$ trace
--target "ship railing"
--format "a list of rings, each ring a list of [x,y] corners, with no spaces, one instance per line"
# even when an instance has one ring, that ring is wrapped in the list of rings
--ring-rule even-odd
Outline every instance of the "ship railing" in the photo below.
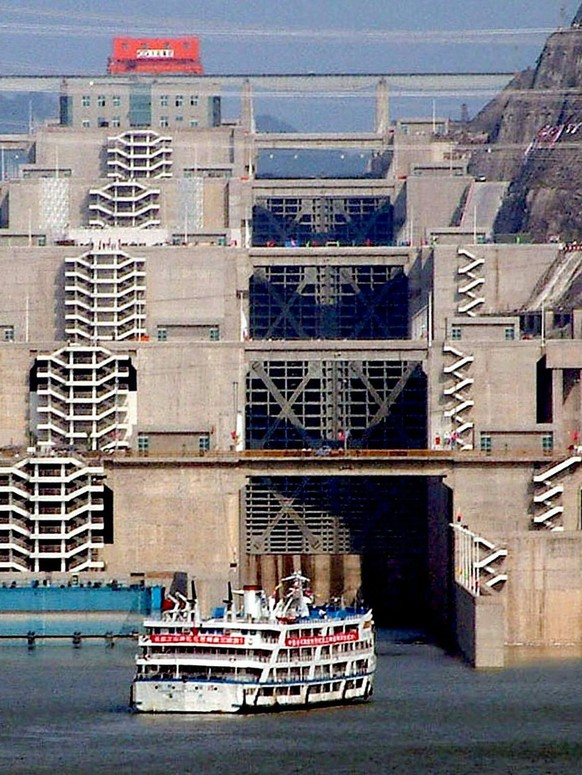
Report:
[[[224,676],[213,674],[191,674],[181,672],[177,680],[186,680],[191,679],[197,682],[209,682],[207,683],[227,682],[231,683],[233,679],[233,675]],[[176,680],[176,675],[174,670],[167,670],[163,671],[153,671],[139,677],[144,677],[148,680],[154,681],[161,680]],[[256,676],[251,676],[238,673],[235,679],[241,683],[257,684],[258,680]]]
[[[156,652],[148,654],[143,654],[138,657],[138,662],[166,664],[178,660],[180,664],[199,663],[207,663],[210,661],[220,662],[220,664],[228,663],[229,666],[236,666],[237,663],[248,662],[256,662],[267,663],[271,661],[270,656],[249,655],[242,652],[236,653],[212,652],[206,651],[198,653],[184,652],[183,650]]]
[[[331,664],[336,663],[340,660],[344,660],[359,657],[365,652],[371,652],[372,650],[370,643],[366,648],[361,648],[352,652],[338,652],[330,654],[320,654],[317,658],[317,664]],[[292,664],[296,662],[312,662],[316,659],[315,655],[304,655],[306,656],[292,657],[277,656],[276,664],[284,664],[288,663]]]
[[[224,664],[234,667],[238,664],[245,663],[270,663],[271,657],[267,655],[259,655],[242,652],[213,652],[207,651],[195,653],[178,650],[168,651],[141,654],[138,658],[138,664],[171,664],[177,661],[181,664],[195,664],[213,662]],[[356,652],[333,655],[323,655],[317,658],[318,664],[331,668],[341,659],[345,661],[352,656],[360,656],[363,649]],[[288,663],[293,664],[299,662],[303,664],[313,663],[315,658],[313,654],[291,658],[278,657],[275,664],[280,665]]]

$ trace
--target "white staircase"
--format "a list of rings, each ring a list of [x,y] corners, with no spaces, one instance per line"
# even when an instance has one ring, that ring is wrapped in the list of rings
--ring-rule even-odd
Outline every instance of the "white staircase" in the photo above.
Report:
[[[534,475],[533,482],[538,488],[533,497],[534,508],[533,525],[553,531],[563,531],[563,518],[564,508],[560,501],[564,491],[564,484],[554,480],[582,462],[582,457],[578,455],[573,455],[552,465],[540,474]]]
[[[458,449],[465,450],[473,450],[472,432],[475,424],[467,418],[466,413],[474,406],[474,402],[467,391],[471,388],[474,382],[473,378],[467,375],[466,370],[474,362],[474,357],[464,353],[452,345],[444,343],[443,352],[448,355],[452,355],[454,360],[443,368],[444,377],[453,383],[444,388],[444,395],[454,400],[454,404],[444,411],[444,417],[454,423],[454,430],[451,436],[452,445]]]
[[[457,254],[460,258],[465,260],[465,263],[458,267],[457,272],[460,276],[457,291],[460,297],[464,297],[457,307],[457,312],[472,317],[477,315],[477,308],[484,304],[485,300],[484,296],[480,294],[485,281],[481,271],[484,264],[484,259],[475,255],[465,248],[459,248]]]

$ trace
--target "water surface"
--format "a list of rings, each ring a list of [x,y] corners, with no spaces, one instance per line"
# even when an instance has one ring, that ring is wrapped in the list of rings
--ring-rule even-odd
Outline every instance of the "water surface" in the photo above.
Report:
[[[510,666],[502,671],[474,672],[457,659],[420,640],[402,638],[402,633],[380,633],[378,670],[373,701],[365,705],[253,716],[134,715],[126,711],[136,643],[120,639],[112,650],[99,640],[85,643],[77,650],[67,642],[45,641],[29,652],[21,640],[0,642],[0,673],[3,697],[0,706],[0,773],[91,775],[95,773],[143,773],[147,775],[275,774],[350,775],[386,773],[405,775],[443,774],[571,775],[582,773],[582,657],[576,649],[561,655],[534,654],[540,661],[531,661],[532,651],[510,653]]]

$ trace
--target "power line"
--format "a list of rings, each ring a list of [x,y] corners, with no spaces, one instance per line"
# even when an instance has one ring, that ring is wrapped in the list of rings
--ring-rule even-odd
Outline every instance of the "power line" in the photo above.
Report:
[[[452,30],[434,29],[415,30],[336,28],[280,28],[264,26],[243,27],[239,26],[228,27],[212,26],[198,20],[192,20],[192,26],[200,38],[275,39],[296,39],[338,42],[352,41],[361,42],[384,42],[408,44],[449,43],[467,44],[477,42],[500,45],[513,45],[516,39],[544,38],[557,31],[554,27],[469,29]],[[0,30],[12,34],[77,37],[101,37],[119,34],[120,26],[127,26],[127,19],[72,13],[68,14],[36,10],[29,15],[57,18],[75,19],[83,24],[56,24],[10,21],[0,22]],[[131,18],[133,36],[154,35],[184,34],[185,20],[163,19],[164,33],[160,32],[159,22]],[[0,3],[0,10],[18,10]],[[95,26],[86,23],[94,22]]]

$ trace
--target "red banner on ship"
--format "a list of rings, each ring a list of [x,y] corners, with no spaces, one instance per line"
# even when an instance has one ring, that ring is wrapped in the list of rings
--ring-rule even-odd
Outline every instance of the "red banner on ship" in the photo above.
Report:
[[[245,645],[246,641],[245,637],[241,636],[236,636],[193,634],[184,633],[178,634],[165,634],[158,633],[150,635],[150,639],[152,643],[161,644],[175,644],[179,643],[213,645]]]
[[[350,642],[356,642],[359,638],[357,631],[350,631],[323,636],[289,637],[286,638],[285,645],[290,647],[313,646],[326,645]]]

